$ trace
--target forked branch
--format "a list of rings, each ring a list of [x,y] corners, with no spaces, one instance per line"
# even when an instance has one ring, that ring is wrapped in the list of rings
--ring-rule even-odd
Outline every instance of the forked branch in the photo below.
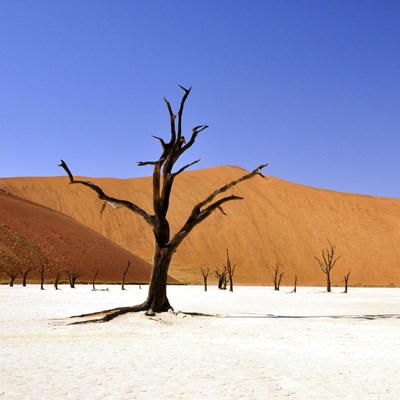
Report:
[[[204,200],[197,204],[195,207],[201,208],[205,206],[207,204],[214,200],[214,198],[220,194],[225,192],[242,181],[250,179],[257,175],[258,175],[264,178],[264,176],[261,172],[261,170],[267,166],[269,164],[262,164],[255,169],[249,173],[244,175],[236,180],[232,181],[231,182],[216,190],[212,193]]]
[[[181,229],[176,234],[171,241],[170,244],[174,248],[178,246],[182,241],[190,232],[193,228],[209,216],[211,213],[217,209],[221,210],[224,215],[227,215],[223,211],[221,207],[224,203],[235,200],[241,200],[243,197],[232,195],[225,197],[213,202],[218,195],[223,193],[239,183],[252,178],[257,175],[264,177],[261,173],[261,170],[269,164],[263,164],[252,171],[216,190],[204,200],[195,205],[188,219]]]

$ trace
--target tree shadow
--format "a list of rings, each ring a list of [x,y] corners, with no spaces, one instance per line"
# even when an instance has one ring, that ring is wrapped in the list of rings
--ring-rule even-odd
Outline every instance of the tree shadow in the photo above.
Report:
[[[212,317],[216,318],[237,319],[342,319],[365,320],[371,320],[394,319],[400,319],[400,314],[376,314],[354,315],[286,315],[264,314],[259,314],[251,313],[231,315],[225,314],[212,314],[193,312],[181,312],[184,314],[192,316]]]

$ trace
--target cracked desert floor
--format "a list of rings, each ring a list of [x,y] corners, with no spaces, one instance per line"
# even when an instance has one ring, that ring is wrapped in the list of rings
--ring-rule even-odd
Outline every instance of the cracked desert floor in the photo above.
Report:
[[[121,291],[119,286],[108,286],[108,291],[92,291],[90,285],[81,285],[74,289],[64,286],[58,292],[48,285],[42,292],[37,285],[9,287],[4,285],[0,287],[1,312],[0,317],[0,400],[29,399],[285,399],[397,399],[400,391],[400,288],[350,288],[349,294],[342,294],[342,288],[334,288],[332,294],[325,293],[322,288],[299,287],[297,293],[290,293],[291,287],[286,287],[277,292],[270,287],[237,286],[233,293],[218,290],[212,285],[206,293],[201,286],[169,286],[168,293],[176,314],[169,313],[150,318],[141,313],[126,315],[108,323],[83,325],[69,325],[72,315],[125,305],[132,305],[144,300],[148,286],[129,286],[127,291]],[[188,315],[184,312],[208,314],[198,316]]]

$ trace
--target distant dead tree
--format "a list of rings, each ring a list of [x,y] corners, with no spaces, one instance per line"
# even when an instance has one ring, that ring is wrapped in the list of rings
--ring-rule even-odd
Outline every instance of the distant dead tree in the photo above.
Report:
[[[203,277],[204,285],[204,291],[207,291],[207,281],[209,273],[209,268],[203,268],[202,266],[201,271]]]
[[[62,269],[58,267],[55,272],[54,284],[55,290],[58,290],[59,281],[60,281],[62,274],[63,270]]]
[[[79,271],[74,268],[70,269],[68,269],[65,271],[67,275],[69,282],[71,288],[75,288],[75,284],[78,277],[82,275],[81,274],[80,271]]]
[[[28,274],[36,268],[31,267],[45,258],[40,245],[36,243],[33,239],[20,234],[5,224],[0,224],[0,236],[2,239],[3,249],[0,249],[0,266],[4,265],[6,274],[10,277],[13,285],[15,279],[18,274],[17,271],[21,274],[22,280],[22,285],[26,287]]]
[[[321,250],[321,258],[314,256],[318,263],[322,271],[326,276],[326,284],[327,292],[331,292],[331,271],[333,267],[334,267],[336,263],[341,257],[336,255],[336,246],[328,240],[329,245],[325,249]]]
[[[152,211],[147,211],[134,202],[124,199],[116,198],[107,194],[97,185],[89,180],[80,180],[75,178],[65,161],[61,160],[60,166],[64,169],[69,178],[69,183],[82,185],[95,192],[103,203],[102,212],[107,204],[115,208],[124,208],[143,219],[149,226],[154,236],[153,262],[147,298],[143,303],[130,307],[122,307],[107,311],[100,321],[108,321],[120,315],[130,312],[145,311],[148,316],[157,313],[166,312],[172,308],[167,296],[167,284],[168,272],[173,256],[182,242],[194,228],[208,218],[215,211],[219,211],[225,214],[222,208],[225,203],[243,199],[236,194],[224,195],[227,191],[242,182],[258,176],[263,176],[260,171],[268,164],[262,164],[252,171],[245,174],[213,191],[202,200],[195,204],[181,226],[176,232],[172,233],[168,216],[171,195],[176,178],[190,167],[199,162],[199,159],[175,169],[176,165],[194,144],[199,134],[208,128],[206,124],[193,127],[189,136],[185,137],[183,133],[183,113],[185,104],[191,90],[180,86],[183,92],[178,112],[174,113],[169,101],[164,98],[169,116],[169,128],[170,134],[168,140],[155,136],[155,139],[162,145],[159,157],[153,160],[139,162],[138,166],[152,166]]]
[[[27,283],[27,278],[29,273],[35,269],[32,267],[27,267],[27,268],[21,271],[22,279],[22,286],[25,287],[26,287]]]
[[[227,254],[227,263],[225,269],[227,273],[229,281],[230,286],[229,291],[232,292],[233,292],[233,278],[236,267],[236,264],[232,266],[229,256],[229,252],[227,248],[226,252]]]
[[[280,290],[280,286],[284,272],[280,272],[280,268],[281,266],[279,261],[277,260],[275,264],[275,267],[272,268],[274,273],[273,272],[273,276],[274,290],[278,291]]]
[[[292,291],[290,292],[292,293],[296,293],[297,291],[297,275],[295,275],[294,282],[294,287]]]
[[[99,272],[98,268],[95,272],[92,282],[92,290],[94,291],[96,290],[95,286],[95,282]]]
[[[46,268],[44,263],[41,263],[39,270],[40,276],[40,289],[43,290],[44,290],[44,282],[45,272],[45,268]]]
[[[20,274],[20,270],[17,268],[14,267],[4,268],[4,272],[10,279],[10,281],[9,286],[13,288],[14,284],[16,277]]]
[[[344,293],[348,293],[348,285],[349,277],[351,273],[351,269],[347,272],[348,273],[344,275],[344,282],[345,284]]]
[[[121,290],[125,290],[125,278],[127,273],[129,269],[131,264],[130,260],[128,260],[127,266],[124,271],[122,277]]]
[[[219,270],[218,268],[215,272],[215,276],[217,277],[218,281],[218,289],[222,290],[226,290],[227,282],[227,271],[225,266],[224,269],[220,274]]]

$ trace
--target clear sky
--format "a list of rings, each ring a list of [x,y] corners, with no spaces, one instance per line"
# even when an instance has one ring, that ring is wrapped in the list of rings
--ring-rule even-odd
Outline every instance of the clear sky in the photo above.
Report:
[[[138,167],[136,162],[157,159],[160,145],[150,135],[168,137],[169,117],[163,101],[165,95],[177,110],[181,94],[178,84],[193,87],[186,109],[185,128],[188,137],[193,126],[206,123],[211,127],[201,134],[184,163],[201,158],[196,168],[224,165],[236,165],[251,169],[264,162],[270,163],[265,173],[294,182],[334,190],[400,198],[400,1],[380,0],[250,0],[153,0],[149,1],[121,0],[0,0],[0,177],[64,175],[57,165],[63,157],[75,175],[124,178],[151,174],[150,167]]]

